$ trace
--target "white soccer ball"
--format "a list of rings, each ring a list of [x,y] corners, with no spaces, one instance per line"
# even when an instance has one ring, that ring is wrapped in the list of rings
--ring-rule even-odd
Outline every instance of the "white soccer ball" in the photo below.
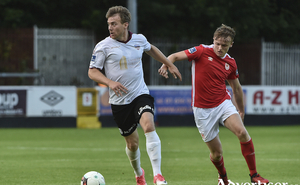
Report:
[[[98,172],[94,171],[89,171],[91,172],[88,172],[83,176],[81,181],[81,185],[105,185],[105,180],[103,176],[103,175]]]

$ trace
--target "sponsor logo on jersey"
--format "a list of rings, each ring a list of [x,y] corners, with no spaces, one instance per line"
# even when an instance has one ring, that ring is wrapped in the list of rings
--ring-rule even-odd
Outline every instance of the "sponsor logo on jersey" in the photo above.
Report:
[[[119,62],[120,68],[120,70],[123,70],[128,69],[127,64],[127,60],[125,56],[123,56]]]
[[[213,58],[212,57],[208,57],[209,62],[210,61],[213,61]]]
[[[95,62],[96,56],[97,55],[92,55],[91,61],[94,62]]]
[[[228,70],[230,69],[230,67],[228,63],[225,63],[225,69]]]
[[[239,73],[238,72],[238,68],[236,71],[236,77]]]
[[[197,51],[198,50],[194,47],[189,49],[188,50],[190,54],[191,54]]]
[[[134,45],[134,46],[138,51],[140,49],[140,45],[136,45],[138,44]]]

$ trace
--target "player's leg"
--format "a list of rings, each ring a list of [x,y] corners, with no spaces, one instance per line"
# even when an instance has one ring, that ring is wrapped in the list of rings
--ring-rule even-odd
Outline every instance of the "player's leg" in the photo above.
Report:
[[[249,135],[245,127],[244,126],[240,117],[238,114],[233,114],[225,120],[224,125],[237,136],[240,142],[241,146],[241,150],[244,157],[247,163],[251,175],[257,173],[256,168],[256,164],[254,146],[252,140]]]
[[[219,183],[227,185],[228,181],[226,171],[224,164],[223,153],[221,142],[219,138],[219,121],[222,114],[221,110],[221,107],[206,109],[201,108],[193,107],[193,111],[196,125],[201,135],[203,140],[206,144],[208,147],[210,151],[210,159],[218,171],[219,177],[218,181],[219,181]],[[222,179],[223,183],[221,181]]]
[[[149,156],[152,165],[153,171],[153,175],[161,174],[161,142],[159,137],[155,130],[153,119],[153,114],[149,112],[144,112],[141,117],[140,122],[140,124],[144,131],[146,139],[146,146],[147,152]]]
[[[219,137],[219,135],[217,135],[213,140],[206,142],[206,144],[208,147],[210,151],[210,158],[211,160],[218,170],[218,171],[221,175],[225,175],[226,171],[224,165],[223,158],[222,154],[223,154],[222,146]]]
[[[240,142],[246,142],[250,140],[251,139],[250,136],[247,131],[241,119],[241,118],[237,112],[236,112],[232,114],[224,121],[224,126],[226,127],[235,134],[238,138]]]
[[[225,185],[229,184],[228,183],[227,175],[224,163],[223,154],[222,156],[223,152],[221,142],[219,138],[219,135],[217,135],[213,140],[206,142],[206,144],[208,147],[210,151],[210,159],[218,171],[219,175],[219,185],[220,183],[223,184],[220,182],[222,178],[222,180]]]
[[[135,99],[134,101],[135,107],[134,109],[136,122],[140,123],[141,126],[145,134],[146,140],[146,147],[148,155],[150,159],[153,171],[154,177],[154,183],[158,185],[162,185],[167,184],[167,183],[161,174],[161,142],[159,137],[157,133],[156,132],[154,122],[154,99],[151,95],[147,94],[143,94]]]
[[[127,136],[124,137],[126,142],[126,148],[125,150],[131,165],[134,170],[135,176],[136,174],[136,179],[137,185],[146,185],[146,183],[144,175],[144,171],[141,167],[140,159],[139,140],[139,136],[137,130],[135,130],[131,135]]]
[[[154,117],[152,113],[150,112],[144,112],[141,117],[140,120],[140,124],[144,131],[146,139],[146,146],[148,155],[150,159],[153,171],[154,179],[154,183],[158,185],[168,184],[167,183],[162,175],[161,168],[161,142],[159,137],[155,130],[154,121]]]
[[[131,104],[127,105],[111,105],[114,118],[117,124],[121,134],[124,138],[126,142],[126,146],[125,151],[127,156],[134,171],[136,178],[137,185],[146,185],[146,182],[144,176],[144,172],[142,168],[141,167],[140,158],[139,141],[139,137],[138,133],[136,129],[137,128],[137,124],[134,117],[133,110],[134,105]]]
[[[270,182],[268,180],[261,177],[260,176],[257,172],[256,165],[255,153],[254,146],[252,140],[252,139],[248,133],[239,115],[240,114],[233,114],[227,118],[224,122],[225,127],[226,127],[234,133],[238,138],[240,142],[241,147],[241,151],[245,159],[249,169],[250,173],[251,181],[253,182],[257,182],[258,184],[258,180],[262,183],[266,183]]]
[[[140,157],[139,142],[139,138],[137,130],[135,130],[131,135],[127,136],[124,137],[126,142],[126,146],[125,150],[127,155],[136,175],[136,176],[140,176],[143,174],[140,163]]]

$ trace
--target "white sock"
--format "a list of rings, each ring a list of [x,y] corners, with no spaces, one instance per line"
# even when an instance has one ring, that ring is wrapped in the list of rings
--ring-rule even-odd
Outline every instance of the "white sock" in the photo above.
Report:
[[[133,167],[135,175],[138,177],[142,175],[143,172],[142,172],[140,160],[140,152],[139,148],[134,152],[130,151],[127,147],[126,145],[126,153],[130,162],[132,167]]]
[[[161,174],[161,144],[160,139],[156,132],[157,131],[152,131],[154,132],[145,133],[146,139],[146,144],[147,152],[151,162],[153,170],[153,175]]]

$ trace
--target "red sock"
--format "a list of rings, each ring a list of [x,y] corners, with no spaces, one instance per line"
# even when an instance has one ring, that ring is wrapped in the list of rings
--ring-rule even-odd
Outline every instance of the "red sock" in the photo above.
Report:
[[[251,138],[248,142],[240,142],[241,146],[241,150],[244,157],[247,163],[248,167],[250,171],[250,175],[252,176],[253,174],[257,173],[256,166],[255,155],[254,146]]]
[[[224,166],[224,163],[223,156],[222,156],[220,161],[214,161],[211,157],[210,155],[210,159],[217,169],[220,175],[225,175],[226,174],[226,170]]]

